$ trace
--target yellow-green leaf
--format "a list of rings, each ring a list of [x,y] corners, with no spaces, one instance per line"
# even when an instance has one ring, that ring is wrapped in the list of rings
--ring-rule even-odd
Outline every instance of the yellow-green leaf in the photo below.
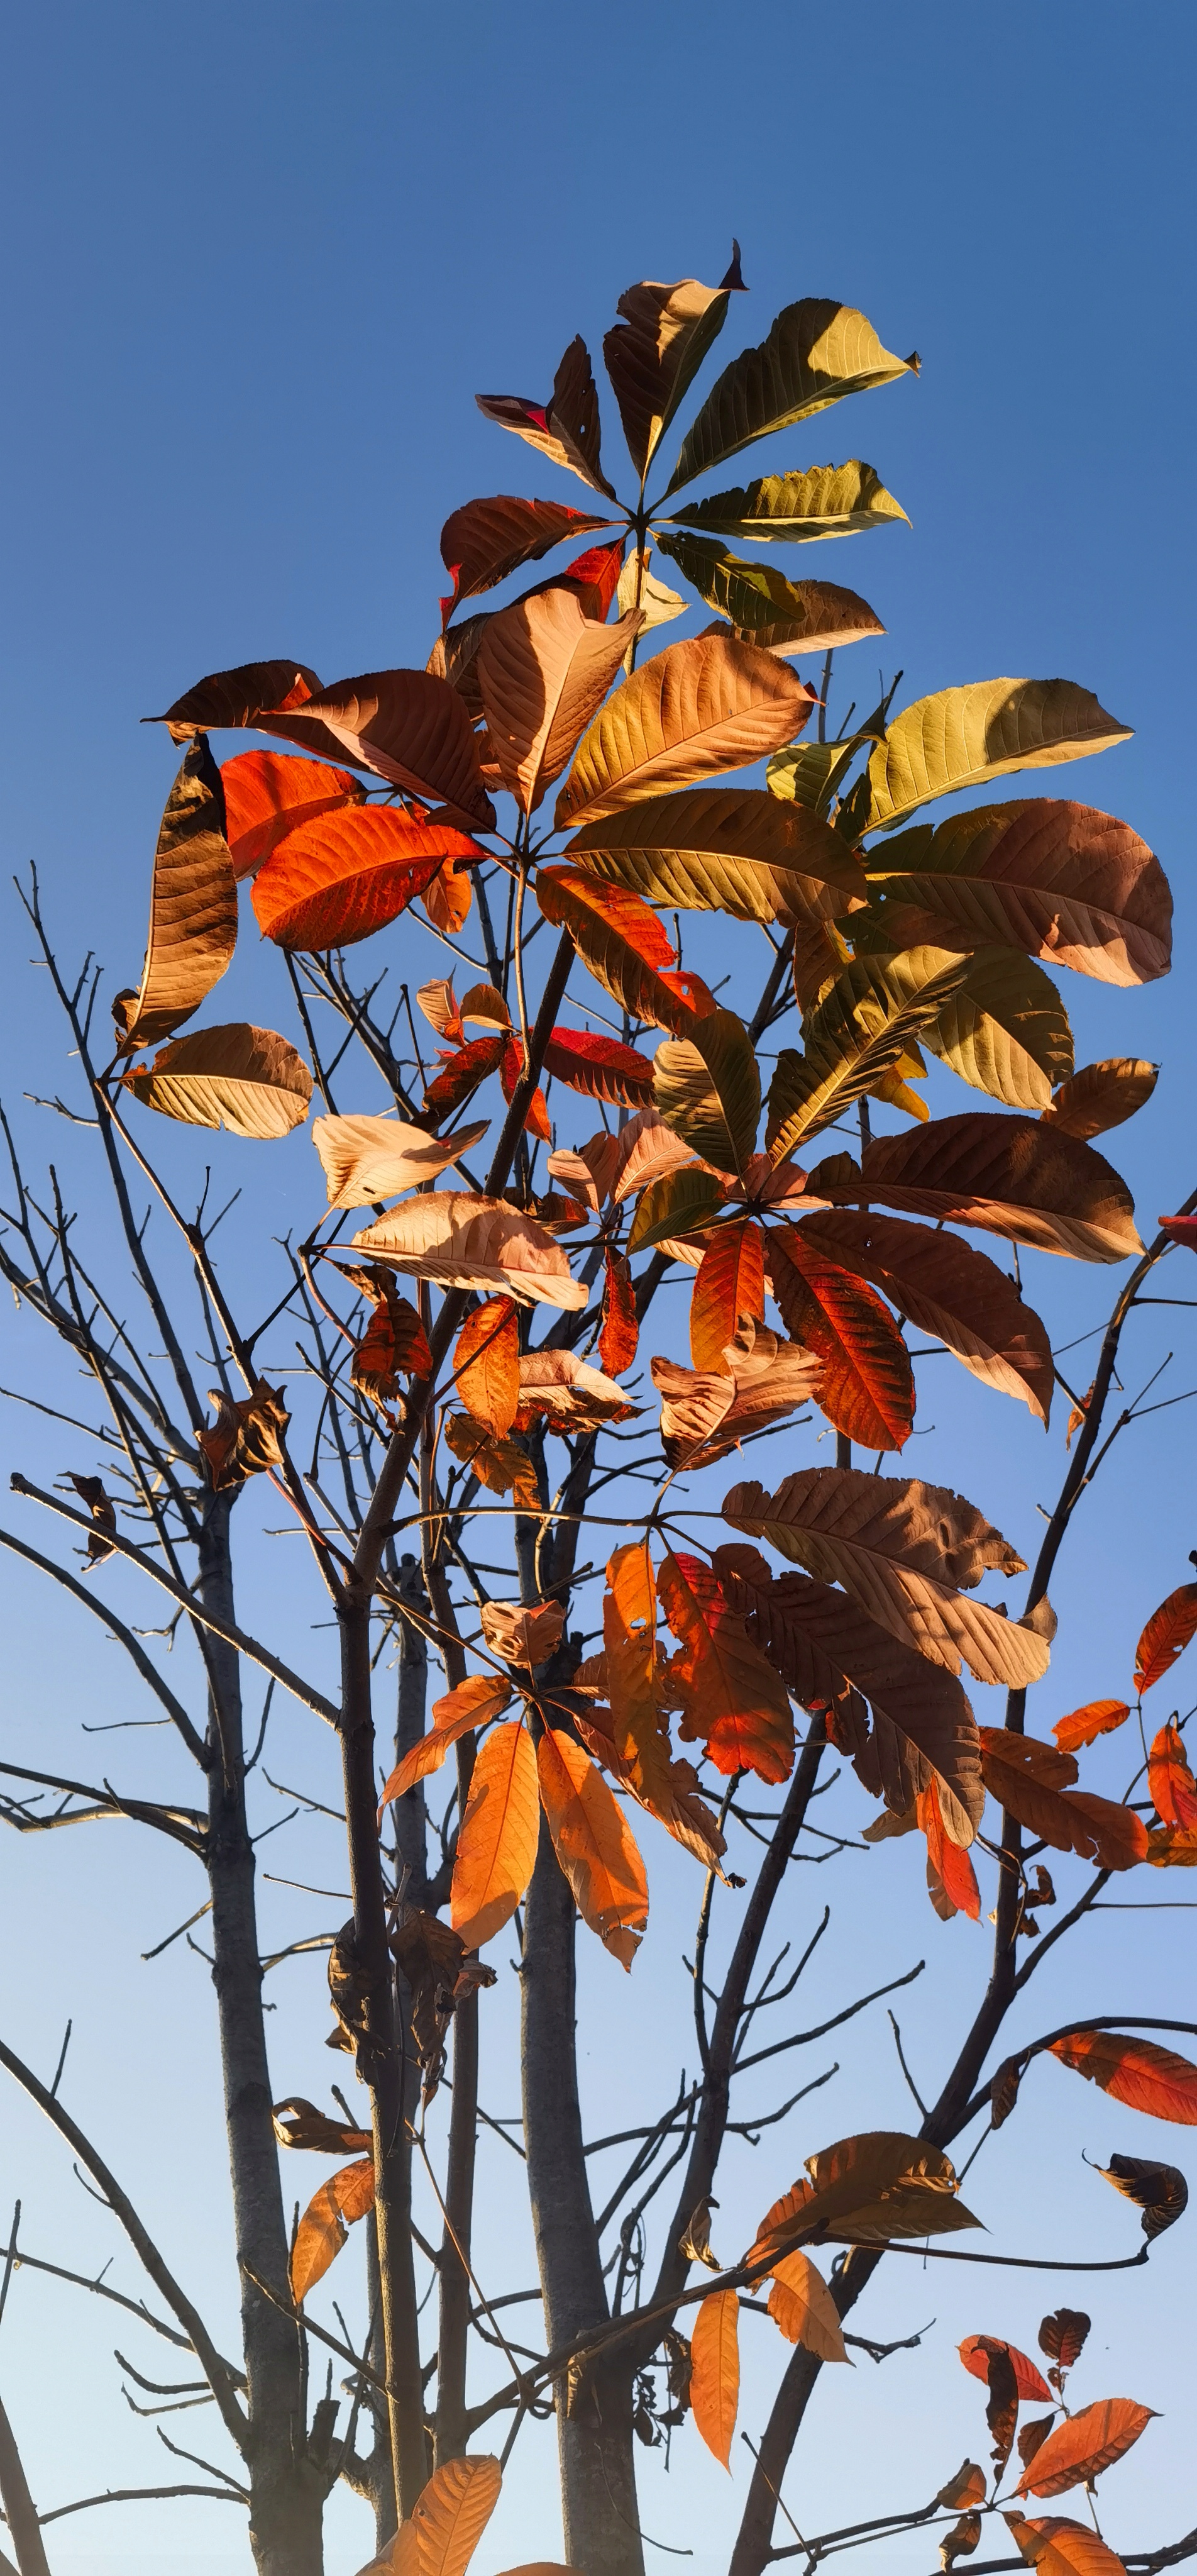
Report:
[[[898,973],[902,959],[854,958],[804,1025],[804,1054],[785,1048],[779,1054],[770,1090],[767,1148],[776,1163],[788,1156],[798,1142],[819,1133],[897,1064],[909,1041],[933,1024],[967,972],[967,961],[924,950],[923,957],[936,957],[936,968],[921,980],[908,972]]]
[[[762,437],[822,410],[850,393],[875,387],[917,370],[917,357],[901,360],[884,348],[864,314],[831,300],[807,298],[782,309],[763,344],[742,352],[721,375],[684,440],[669,492]]]
[[[735,556],[716,541],[680,532],[672,536],[663,532],[658,537],[659,551],[672,559],[705,599],[740,634],[770,649],[818,651],[885,633],[873,610],[853,591],[825,582],[793,582],[766,561],[751,561]]]
[[[844,536],[908,520],[906,515],[871,466],[855,459],[838,467],[828,466],[761,478],[748,486],[709,496],[672,516],[671,522],[741,540],[798,542]]]
[[[888,830],[930,800],[1023,768],[1057,765],[1129,739],[1132,731],[1106,712],[1091,692],[1069,681],[1001,678],[939,691],[902,710],[872,754],[869,766],[871,802],[864,830]]]
[[[743,1022],[732,1012],[719,1009],[696,1022],[691,1040],[665,1040],[654,1057],[654,1100],[660,1114],[696,1155],[721,1171],[742,1173],[754,1149],[761,1102],[760,1080],[753,1046]]]
[[[1039,965],[1012,949],[994,948],[973,953],[964,980],[948,998],[936,1020],[923,1028],[924,1043],[967,1082],[1011,1108],[1045,1110],[1055,1087],[1072,1073],[1073,1049],[1069,1019],[1057,987]],[[938,948],[915,948],[894,959],[890,972],[899,988],[907,975],[914,989],[949,962],[951,952]]]
[[[764,790],[733,787],[695,789],[639,801],[621,814],[586,824],[568,845],[562,857],[588,874],[619,885],[672,909],[725,911],[736,918],[763,920],[805,918],[846,910],[849,898],[865,891],[865,879],[852,852],[822,817],[802,805],[787,806]]]
[[[709,1223],[725,1204],[723,1188],[715,1177],[696,1166],[688,1166],[650,1183],[639,1199],[627,1247],[629,1254],[692,1232]]]

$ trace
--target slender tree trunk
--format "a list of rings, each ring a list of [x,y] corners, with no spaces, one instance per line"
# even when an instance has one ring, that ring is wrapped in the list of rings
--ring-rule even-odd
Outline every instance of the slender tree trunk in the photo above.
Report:
[[[805,2412],[823,2365],[817,2356],[800,2347],[796,2350],[784,2374],[760,2446],[749,2489],[749,2495],[730,2563],[729,2576],[760,2576],[772,2557],[773,2530],[782,2484]],[[854,2249],[828,2286],[841,2319],[851,2310],[882,2258],[881,2251]]]
[[[19,2576],[51,2576],[43,2542],[37,2513],[28,2486],[14,2434],[4,2407],[0,2403],[0,2496],[13,2545],[16,2551]],[[10,2562],[0,2556],[0,2568],[7,2568]]]
[[[236,1651],[210,1634],[208,1650],[210,1716],[208,1790],[209,1856],[214,1968],[237,2248],[242,2269],[241,2299],[249,2426],[250,2539],[259,2576],[321,2576],[324,2479],[307,2457],[302,2344],[296,2326],[246,2277],[249,2271],[289,2304],[288,2247],[265,2037],[255,1896],[255,1860],[246,1817],[239,1663]],[[199,1585],[203,1605],[229,1622],[235,1617],[230,1544],[230,1496],[216,1494],[207,1503],[200,1546]]]
[[[526,1905],[522,1987],[523,2114],[530,2198],[549,2348],[604,2324],[609,2314],[585,2164],[576,2067],[575,1907],[542,1814],[538,1855]],[[632,2448],[632,2381],[626,2355],[617,2352],[606,2366],[588,2371],[556,2391],[566,2561],[590,2576],[644,2576]]]
[[[453,2020],[453,2084],[445,2197],[448,2221],[442,2241],[438,2351],[438,2388],[435,2449],[437,2466],[465,2454],[468,2437],[466,2411],[468,2339],[471,2286],[466,2266],[470,2259],[476,2147],[479,2035],[478,1997],[475,1993],[457,2005]]]
[[[398,1680],[395,1755],[397,1765],[425,1733],[429,1662],[426,1636],[410,1620],[402,1619],[399,1627]],[[399,1862],[408,1872],[404,1891],[408,1902],[423,1907],[427,1901],[426,1802],[422,1782],[391,1806],[390,1814]],[[404,1556],[399,1563],[398,1592],[426,1616],[429,1608],[420,1565],[412,1556]]]

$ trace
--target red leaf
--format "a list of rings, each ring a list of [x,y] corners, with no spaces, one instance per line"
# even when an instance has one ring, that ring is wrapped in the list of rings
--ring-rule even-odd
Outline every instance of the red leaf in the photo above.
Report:
[[[614,524],[610,519],[549,502],[501,495],[469,502],[450,515],[441,532],[441,555],[454,587],[441,602],[442,626],[446,626],[455,608],[466,599],[496,585],[523,563],[537,560],[563,539]]]
[[[653,1061],[630,1047],[603,1036],[559,1027],[553,1029],[544,1053],[544,1071],[580,1093],[631,1108],[647,1108],[653,1105]]]
[[[326,814],[287,833],[257,872],[251,898],[262,932],[284,948],[320,951],[357,942],[394,920],[435,879],[446,859],[485,856],[468,835],[444,825],[417,821],[399,808],[360,806],[352,810]]]
[[[1051,2391],[1032,2359],[1011,2344],[1003,2342],[1002,2347],[1008,2354],[1013,2368],[1019,2399],[1054,2404]],[[967,2371],[982,2382],[987,2382],[989,2350],[997,2339],[975,2335],[966,2338],[958,2347],[959,2356]]]
[[[1151,1797],[1162,1822],[1185,1829],[1197,1826],[1197,1782],[1186,1759],[1183,1740],[1176,1722],[1169,1722],[1154,1738],[1149,1753],[1148,1778]]]
[[[1055,1724],[1052,1731],[1061,1752],[1071,1754],[1093,1742],[1097,1737],[1122,1725],[1130,1715],[1128,1704],[1115,1700],[1098,1700],[1070,1713]]]
[[[1183,1215],[1171,1218],[1161,1216],[1157,1220],[1160,1229],[1178,1243],[1197,1251],[1197,1215]]]
[[[1144,2039],[1133,2039],[1115,2032],[1074,2032],[1052,2042],[1052,2052],[1067,2066],[1097,2084],[1117,2100],[1148,2115],[1186,2125],[1197,2125],[1197,2068],[1176,2053]]]
[[[719,1007],[700,977],[674,971],[675,950],[656,911],[631,890],[605,885],[577,869],[555,865],[538,869],[535,889],[542,914],[555,925],[567,926],[580,955],[594,976],[630,1014],[684,1036],[694,1021]]]
[[[617,590],[623,558],[625,541],[622,537],[613,543],[593,547],[570,563],[561,577],[562,582],[578,586],[586,616],[605,622]]]
[[[630,1367],[636,1355],[639,1328],[636,1315],[634,1290],[628,1260],[608,1248],[605,1254],[606,1271],[601,1326],[598,1344],[599,1357],[604,1371],[615,1377]]]
[[[501,1065],[507,1042],[505,1034],[475,1040],[460,1048],[448,1058],[445,1070],[425,1088],[423,1111],[438,1123],[449,1116],[468,1099],[481,1082]]]
[[[255,751],[235,756],[220,765],[226,806],[226,837],[238,879],[247,876],[268,857],[278,841],[299,825],[363,799],[364,790],[350,772],[322,763],[265,751]]]
[[[718,1229],[711,1238],[697,1271],[691,1300],[689,1330],[692,1362],[695,1370],[731,1375],[724,1354],[743,1318],[764,1322],[764,1239],[760,1227],[747,1219]]]
[[[769,1783],[784,1781],[792,1767],[794,1747],[793,1723],[786,1688],[757,1645],[749,1638],[742,1616],[731,1609],[712,1567],[687,1554],[669,1554],[659,1569],[658,1591],[668,1624],[683,1649],[669,1664],[669,1675],[682,1695],[684,1710],[679,1732],[683,1739],[704,1740],[711,1760],[725,1774],[748,1768]]]
[[[506,1041],[500,1065],[501,1086],[508,1103],[512,1100],[525,1068],[525,1057],[522,1041],[512,1034]],[[538,1085],[532,1093],[524,1121],[525,1128],[543,1141],[551,1143],[552,1130],[543,1093]]]
[[[869,1451],[901,1450],[912,1426],[915,1406],[913,1372],[903,1337],[893,1314],[871,1287],[813,1253],[803,1241],[803,1229],[785,1226],[769,1231],[768,1250],[772,1291],[791,1339],[815,1353],[824,1362],[824,1374],[817,1401],[834,1426]]]
[[[969,1853],[946,1834],[937,1785],[933,1780],[916,1798],[917,1822],[926,1839],[928,1888],[934,1908],[946,1920],[958,1912],[977,1922],[980,1914],[980,1894]]]
[[[1134,1682],[1140,1694],[1169,1672],[1197,1631],[1197,1582],[1178,1587],[1151,1616],[1143,1630],[1136,1649]]]

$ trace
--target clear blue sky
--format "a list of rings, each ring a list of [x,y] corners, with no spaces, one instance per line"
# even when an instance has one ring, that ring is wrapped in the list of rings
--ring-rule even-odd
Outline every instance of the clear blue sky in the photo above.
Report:
[[[863,590],[884,620],[905,696],[996,673],[1072,676],[1136,730],[1134,743],[1075,774],[1076,792],[1127,816],[1161,853],[1177,894],[1179,970],[1169,985],[1130,995],[1070,982],[1079,1057],[1136,1052],[1164,1061],[1157,1097],[1118,1152],[1148,1225],[1194,1187],[1192,967],[1192,12],[1179,4],[799,6],[631,0],[584,12],[527,0],[438,8],[64,0],[4,14],[4,877],[36,860],[66,955],[92,944],[124,982],[142,953],[147,858],[173,761],[165,737],[137,725],[208,669],[291,652],[325,676],[423,660],[436,627],[441,520],[474,492],[557,490],[557,480],[474,412],[477,389],[543,395],[575,330],[596,350],[620,290],[638,276],[719,278],[738,234],[751,297],[734,306],[724,341],[760,339],[780,304],[813,292],[862,306],[892,350],[921,350],[922,378],[824,417],[785,450],[786,462],[867,457],[914,523],[816,567]],[[194,2074],[210,2036],[203,1970],[178,1947],[151,1969],[138,1956],[188,1909],[184,1865],[100,1834],[3,1847],[9,1981],[2,2026],[44,2067],[76,2014],[69,2097],[94,2120],[122,2173],[139,2176],[180,2265],[225,2263],[203,2208],[218,2147]],[[969,2329],[1033,2340],[1039,2289],[983,2296],[951,2266],[876,2294],[877,2332],[941,2321],[902,2383],[862,2363],[851,2404],[838,2396],[798,2491],[826,2526],[847,2489],[892,2498],[911,2455],[944,2478],[980,2433],[980,2410],[950,2348]],[[1121,1456],[1059,1590],[1066,1623],[1051,1714],[1120,1685],[1139,1618],[1189,1569],[1192,1414],[1182,1407]],[[122,2407],[103,2319],[22,2275],[0,2338],[0,2389],[23,2428],[42,2500],[151,2477],[152,2438]],[[1149,2275],[1101,2286],[1089,2396],[1127,2390],[1173,2412],[1108,2490],[1118,2530],[1149,2544],[1184,2529],[1187,2453],[1176,2364],[1194,2293],[1192,2227]],[[995,2232],[1041,2187],[1044,2237],[1069,2229],[1083,2188],[1113,2252],[1115,2204],[1079,2167],[1079,2149],[1183,2156],[1184,2139],[1043,2078],[1021,2150],[986,2187]],[[9,1740],[78,1765],[80,1711],[122,1713],[114,1655],[68,1620],[57,1677],[39,1671],[30,1584],[2,1562]],[[54,2576],[246,2571],[232,2513],[201,2505],[103,2511],[53,2528]],[[1058,1484],[1061,1447],[955,1385],[919,1467],[961,1477],[960,1432],[974,1444],[970,1489],[1031,1554],[1035,1503]],[[60,1041],[14,897],[0,896],[7,975],[0,1078],[35,1152],[71,1154],[20,1097],[60,1087]],[[24,2194],[31,2243],[101,2261],[110,2242],[47,2136],[0,2097],[0,2195]],[[1165,1978],[1154,1981],[1132,1915],[1093,1933],[1083,2009],[1184,2009],[1187,1913]],[[663,1934],[637,2001],[600,1979],[591,2004],[592,2085],[629,2045],[652,2076],[677,1942]],[[950,2003],[969,1933],[940,1930],[887,1851],[870,1862],[869,1903],[893,1902],[895,1956],[932,1958]],[[646,2485],[645,2525],[665,2538],[698,2502],[700,2536],[732,2528],[728,2482],[691,2447],[680,2478]],[[294,1970],[273,2027],[280,2090],[323,2091],[322,2015]],[[828,2135],[903,2117],[877,2034],[851,2052]],[[1059,1339],[1097,1323],[1112,1275],[1037,1265]],[[550,2486],[526,2472],[506,2557],[554,2554]],[[1136,1347],[1142,1375],[1174,1346],[1171,1386],[1197,1381],[1197,1346],[1184,1314]],[[299,1146],[252,1178],[272,1228],[288,1224]],[[822,2112],[747,2181],[770,2197],[822,2135]],[[78,1463],[7,1420],[0,1469]],[[277,1015],[278,978],[249,954],[236,965],[238,1006]],[[331,2527],[330,2576],[367,2554],[364,2517],[346,2504]],[[339,1869],[335,1843],[309,1837],[277,1865],[299,1877]],[[30,1386],[34,1343],[5,1324],[0,1376]],[[286,1757],[314,1784],[330,1753],[297,1727]]]

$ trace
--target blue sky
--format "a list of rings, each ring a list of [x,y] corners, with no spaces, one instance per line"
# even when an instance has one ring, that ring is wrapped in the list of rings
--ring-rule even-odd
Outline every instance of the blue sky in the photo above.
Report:
[[[1191,873],[1192,15],[1178,5],[947,7],[617,4],[585,14],[522,0],[491,7],[132,5],[61,4],[6,17],[4,346],[4,878],[35,861],[66,958],[91,945],[123,982],[142,953],[147,859],[174,762],[165,736],[138,725],[208,669],[291,652],[325,676],[424,660],[437,624],[440,523],[472,493],[557,491],[558,478],[474,411],[477,389],[543,395],[575,330],[597,351],[620,289],[638,276],[719,278],[738,234],[751,296],[733,305],[723,349],[762,337],[780,304],[813,292],[862,306],[890,349],[920,349],[923,374],[756,451],[753,468],[865,456],[913,522],[815,567],[864,591],[883,619],[903,698],[990,674],[1068,675],[1093,689],[1136,736],[1064,784],[1135,823],[1169,867],[1177,903],[1178,972],[1142,993],[1069,983],[1079,1058],[1141,1053],[1165,1067],[1151,1107],[1111,1145],[1149,1225],[1194,1188]],[[139,1956],[189,1909],[184,1864],[103,1832],[4,1847],[9,1999],[1,2025],[43,2067],[75,2014],[68,2093],[229,2316],[225,2243],[209,2205],[220,2151],[195,2066],[212,2039],[203,1969],[179,1945],[150,1968]],[[979,2406],[950,2349],[970,2329],[1033,2342],[1039,2287],[991,2296],[947,2264],[911,2288],[904,2262],[875,2294],[866,2331],[939,2323],[923,2350],[831,2399],[795,2494],[825,2528],[848,2490],[900,2501],[945,2477],[980,2434]],[[1192,1415],[1181,1405],[1117,1452],[1057,1586],[1063,1624],[1048,1715],[1121,1687],[1141,1617],[1189,1571]],[[45,2500],[150,2477],[151,2436],[122,2407],[99,2305],[21,2275],[0,2338],[0,2380]],[[1194,2292],[1190,2230],[1149,2273],[1098,2285],[1088,2396],[1127,2391],[1173,2413],[1109,2487],[1112,2532],[1150,2546],[1185,2527],[1177,2362]],[[989,2225],[1018,2228],[1032,2184],[1043,2245],[1080,2225],[1110,2254],[1132,2241],[1117,2205],[1078,2165],[1080,2150],[1183,2156],[1183,2136],[1124,2114],[1042,2070],[1021,2144],[985,2184]],[[1063,1466],[1060,1443],[955,1373],[924,1388],[931,1433],[917,1469],[959,1480],[1028,1553]],[[63,1662],[46,1672],[30,1582],[1,1561],[12,1759],[82,1761],[79,1717],[123,1714],[124,1681],[79,1617],[62,1619]],[[927,2044],[978,1975],[965,1927],[934,1923],[898,1845],[871,1856],[843,1896],[833,1998],[866,1979],[882,1905],[900,1965],[926,1955],[936,1995]],[[586,2079],[599,2114],[615,2062],[652,2088],[664,2029],[685,2011],[676,1962],[692,1884],[664,1862],[661,1922],[631,1990],[587,1967]],[[104,2511],[53,2528],[55,2576],[162,2567],[208,2576],[249,2568],[232,2513],[201,2505]],[[33,1155],[58,1155],[89,1212],[84,1158],[22,1095],[56,1091],[67,1071],[16,899],[5,893],[1,1083]],[[0,2194],[22,2192],[39,2251],[98,2264],[109,2242],[51,2142],[7,2097],[0,2112]],[[1093,1928],[1080,2009],[1187,2010],[1188,1914],[1156,1967],[1152,1916]],[[670,2480],[646,2478],[644,2524],[714,2576],[739,2493],[692,2444]],[[902,2120],[885,2030],[868,2023],[848,2048],[826,2135]],[[271,2027],[280,2090],[323,2091],[323,2006],[292,1968]],[[1039,1259],[1033,1285],[1060,1343],[1098,1324],[1115,1275]],[[514,2482],[506,2558],[554,2553],[551,2463],[543,2446]],[[304,1198],[307,1145],[246,1168],[256,1224],[281,1233]],[[1169,1389],[1197,1382],[1190,1317],[1144,1320],[1128,1383],[1173,1351]],[[783,2187],[824,2130],[816,2125],[742,2160],[745,2207]],[[293,1711],[281,1778],[331,1783],[331,1748]],[[335,1840],[298,1828],[276,1868],[340,1887]],[[275,962],[237,961],[235,1007],[270,1021],[282,1008]],[[77,1458],[10,1418],[0,1464],[60,1472]],[[330,2576],[367,2555],[363,2516],[343,2503],[330,2524]],[[0,1377],[31,1388],[35,1344],[7,1322]],[[308,1620],[307,1602],[261,1550],[278,1601]],[[876,656],[863,645],[846,679],[871,704]],[[293,1939],[308,1919],[279,1891],[269,1920]],[[763,2421],[767,2374],[752,2361],[748,2423]],[[797,1935],[823,1902],[804,1886],[793,1907]],[[497,2150],[487,2189],[509,2208]]]

